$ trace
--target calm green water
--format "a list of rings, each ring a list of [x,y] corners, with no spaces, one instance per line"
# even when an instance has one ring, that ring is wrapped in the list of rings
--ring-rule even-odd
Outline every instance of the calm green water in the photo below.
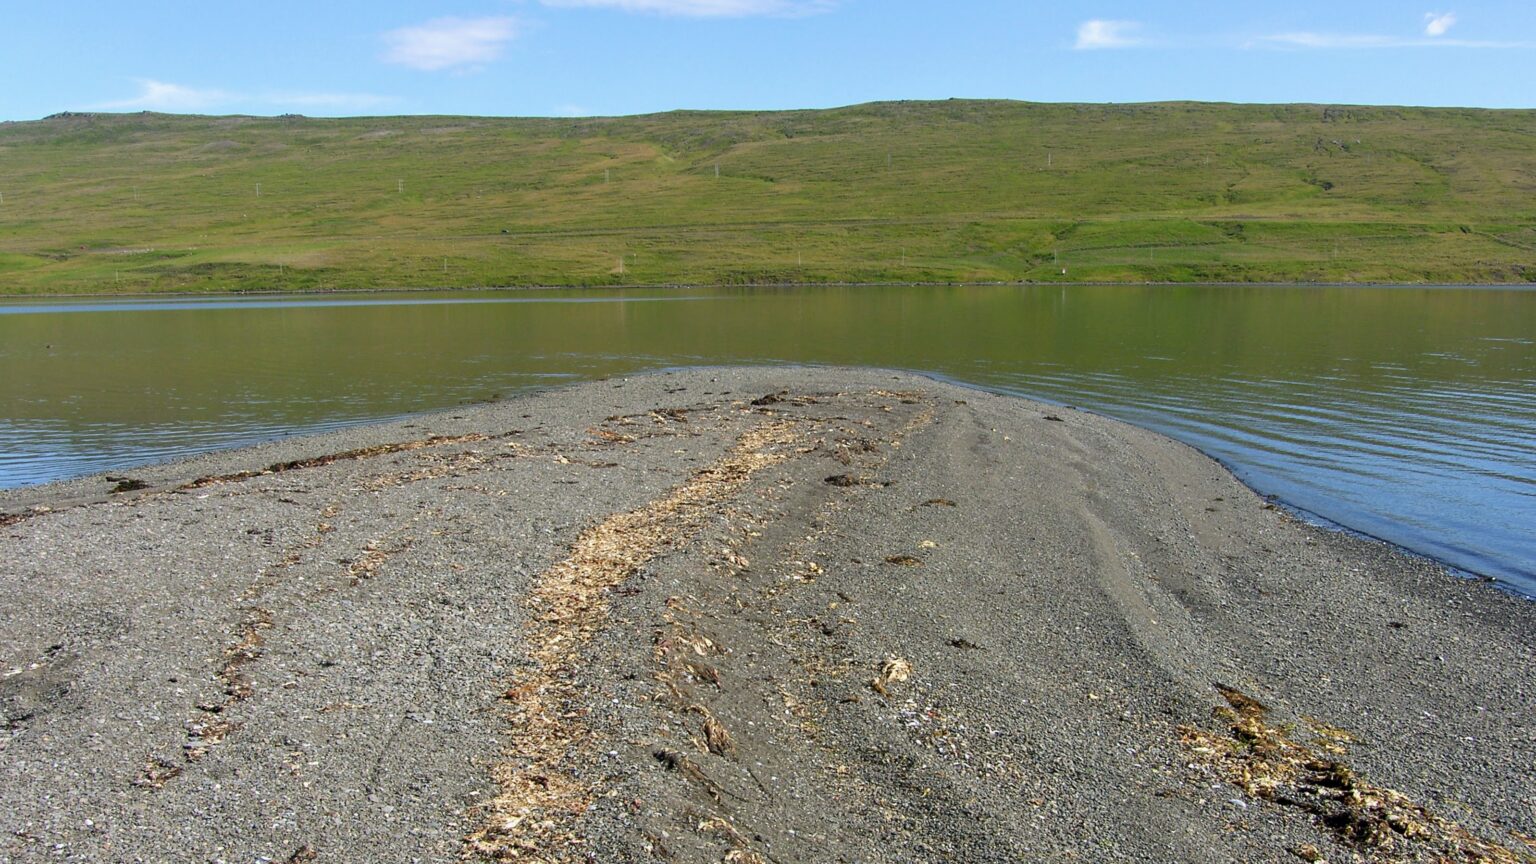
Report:
[[[373,295],[321,298],[0,304],[0,487],[36,483],[275,437],[482,400],[558,383],[665,367],[731,363],[820,363],[900,367],[986,387],[1085,407],[1171,434],[1223,460],[1255,488],[1339,524],[1380,537],[1536,594],[1536,291],[1462,288],[1104,287],[819,288],[730,290]]]

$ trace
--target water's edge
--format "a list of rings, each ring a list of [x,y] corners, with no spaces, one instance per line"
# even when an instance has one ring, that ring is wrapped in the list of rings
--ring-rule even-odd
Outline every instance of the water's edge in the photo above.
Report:
[[[419,421],[452,417],[457,413],[537,395],[545,395],[609,379],[603,377],[527,389],[495,399],[456,407],[378,417],[322,429],[298,430],[257,441],[212,448],[163,460],[122,464],[115,467],[35,484],[0,489],[0,515],[19,514],[40,507],[59,509],[112,500],[112,494],[101,494],[129,473],[151,470],[162,477],[151,488],[166,482],[184,482],[207,473],[196,467],[213,461],[234,460],[251,463],[252,471],[293,458],[292,454],[276,451],[274,447],[314,456],[316,448],[309,446],[319,439],[369,432],[371,444],[390,443],[389,432],[397,436],[405,431],[401,427]],[[1175,442],[1214,462],[1246,488],[1301,521],[1320,529],[1341,533],[1385,546],[1400,554],[1433,563],[1455,578],[1491,585],[1509,595],[1536,602],[1536,595],[1504,580],[1467,570],[1400,544],[1324,517],[1253,484],[1239,468],[1193,443],[1172,435],[1101,412],[1042,396],[989,387],[921,369],[894,367],[845,367],[801,363],[789,364],[767,363],[753,365],[791,370],[799,368],[833,371],[852,368],[864,372],[891,372],[911,375],[983,394],[1085,413],[1113,424],[1121,424]],[[730,370],[732,366],[702,365],[655,367],[619,377],[628,378],[661,376],[680,371]],[[264,452],[271,458],[253,458]],[[252,458],[240,459],[242,452]]]
[[[856,288],[363,293],[0,304],[0,485],[35,484],[164,462],[183,456],[464,406],[555,385],[666,368],[752,365],[903,369],[977,389],[1085,409],[1190,445],[1301,514],[1405,547],[1449,565],[1536,591],[1536,469],[1527,456],[1536,446],[1536,292],[1479,288],[1113,287]]]
[[[127,293],[10,294],[0,290],[0,303],[59,300],[208,300],[254,298],[318,298],[377,294],[402,295],[417,293],[467,294],[491,292],[690,290],[724,287],[709,283],[626,283],[612,284],[497,286],[391,286],[360,289],[281,291],[271,290],[198,292],[182,291]],[[1527,290],[1536,292],[1536,282],[1469,282],[1459,283],[1266,281],[1244,282],[1177,282],[1171,281],[1117,282],[1062,280],[1062,281],[967,281],[933,282],[913,281],[845,282],[841,281],[745,283],[728,287],[747,289],[880,288],[1032,287],[1106,287],[1125,286],[1144,287],[1285,288]]]

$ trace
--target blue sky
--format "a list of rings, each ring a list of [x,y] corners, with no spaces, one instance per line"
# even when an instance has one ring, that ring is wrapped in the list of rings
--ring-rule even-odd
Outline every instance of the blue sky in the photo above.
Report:
[[[1181,99],[1236,101],[1536,107],[1536,3],[1532,0],[1323,2],[1124,2],[1052,3],[1015,0],[459,0],[450,2],[270,0],[38,2],[0,1],[0,120],[34,119],[61,110],[335,115],[428,113],[502,115],[630,114],[673,109],[829,107],[882,99],[1005,98],[1038,101],[1126,102]]]

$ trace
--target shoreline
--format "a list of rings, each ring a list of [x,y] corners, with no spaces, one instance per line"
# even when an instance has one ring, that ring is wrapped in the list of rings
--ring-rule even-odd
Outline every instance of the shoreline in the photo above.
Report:
[[[1200,861],[1279,860],[1293,854],[1412,861],[1469,852],[1464,836],[1517,857],[1536,830],[1536,800],[1520,773],[1536,756],[1529,706],[1536,691],[1536,606],[1390,546],[1297,521],[1189,446],[1102,416],[887,370],[765,367],[682,370],[561,387],[508,400],[133,469],[146,488],[103,497],[98,476],[36,487],[74,505],[3,527],[0,774],[1,847],[15,860],[44,860],[55,843],[80,860],[178,860],[231,849],[281,860],[457,860],[463,853],[602,860],[1008,860],[1066,855]],[[1328,789],[1380,806],[1352,808]],[[1271,756],[1266,775],[1244,753]]]
[[[131,465],[40,483],[0,489],[0,527],[32,517],[28,512],[42,506],[44,512],[91,503],[107,503],[115,493],[109,490],[120,480],[141,482],[125,476],[165,469],[247,451],[257,451],[288,442],[300,442],[329,435],[351,435],[374,427],[391,428],[415,419],[424,420],[508,401],[502,398],[491,402],[468,403],[462,406],[370,420],[330,432],[303,432],[252,444],[241,445],[172,458],[165,461]],[[1536,596],[1502,578],[1469,570],[1388,539],[1344,524],[1293,503],[1277,495],[1264,493],[1241,477],[1236,467],[1201,447],[1088,408],[1053,401],[1037,396],[1020,396],[937,374],[914,370],[896,370],[902,373],[977,393],[1008,398],[1074,411],[1115,423],[1128,425],[1153,435],[1168,437],[1219,465],[1252,493],[1304,522],[1320,529],[1383,545],[1402,555],[1425,561],[1464,581],[1488,584],[1513,597],[1536,602]],[[517,399],[556,391],[575,385],[565,384],[527,392],[510,398]],[[658,369],[632,373],[629,378],[671,373],[676,370]],[[843,367],[795,366],[747,368],[787,368],[838,369]],[[707,372],[718,367],[703,366],[683,370]],[[430,289],[401,289],[407,293]],[[282,447],[273,452],[287,452]]]
[[[839,281],[746,283],[725,285],[710,283],[674,283],[413,287],[404,286],[325,290],[179,291],[123,293],[0,294],[0,302],[16,300],[83,299],[118,299],[141,300],[158,298],[203,299],[254,297],[322,297],[344,295],[384,294],[615,290],[686,290],[716,288],[770,289],[794,288],[959,287],[1196,287],[1353,288],[1451,289],[1487,290],[1536,289],[1536,282],[1291,282],[1281,281],[1217,282],[1031,281],[948,281],[940,282],[910,281],[848,282]]]
[[[919,371],[903,370],[904,374],[909,374],[968,390],[1069,410],[1138,429],[1146,433],[1166,438],[1190,449],[1218,465],[1253,495],[1278,508],[1292,517],[1312,527],[1384,546],[1405,557],[1420,560],[1443,570],[1454,578],[1470,582],[1490,585],[1511,596],[1536,603],[1536,594],[1528,594],[1517,586],[1501,578],[1469,570],[1364,530],[1351,527],[1293,503],[1276,494],[1264,493],[1241,476],[1237,467],[1197,445],[1149,428],[1089,408],[1053,401],[1037,396],[1023,396],[992,390],[957,379]],[[8,490],[0,489],[0,501]]]

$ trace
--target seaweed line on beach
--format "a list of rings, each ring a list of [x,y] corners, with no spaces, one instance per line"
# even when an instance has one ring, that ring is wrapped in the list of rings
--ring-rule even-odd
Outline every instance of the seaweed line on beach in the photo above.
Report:
[[[322,456],[273,464],[264,469],[204,476],[177,487],[177,491],[190,491],[221,483],[239,482],[257,477],[325,466],[344,461],[351,461],[418,450],[426,448],[458,444],[476,443],[492,440],[492,436],[478,433],[459,436],[434,436],[424,439],[366,447]]]
[[[275,463],[261,469],[206,475],[168,487],[158,487],[142,481],[117,477],[106,478],[117,484],[110,490],[109,495],[120,495],[130,492],[143,492],[143,496],[134,496],[136,500],[156,497],[167,494],[195,491],[217,485],[242,482],[256,478],[327,466],[334,464],[458,444],[471,444],[501,439],[520,433],[513,431],[498,435],[477,433],[455,436],[439,435],[426,438],[360,448],[314,457]],[[0,528],[10,527],[43,515],[68,511],[79,505],[97,503],[92,500],[74,502],[69,506],[38,505],[19,512],[0,513]]]
[[[1463,826],[1437,814],[1400,792],[1366,781],[1340,758],[1355,739],[1348,732],[1313,719],[1307,720],[1315,736],[1311,743],[1296,741],[1287,725],[1270,723],[1268,706],[1237,690],[1216,685],[1229,706],[1217,706],[1212,714],[1227,727],[1218,732],[1187,725],[1179,728],[1181,743],[1207,766],[1251,798],[1305,811],[1362,860],[1384,864],[1440,864],[1445,861],[1472,864],[1536,864],[1536,856],[1476,836]],[[1317,847],[1306,845],[1291,851],[1300,859],[1315,862],[1325,860]]]
[[[267,633],[278,626],[278,616],[270,609],[255,604],[286,578],[284,574],[304,561],[304,553],[319,549],[335,530],[331,522],[343,512],[340,498],[322,508],[312,532],[265,569],[238,598],[246,605],[240,621],[231,634],[231,641],[222,650],[222,660],[214,675],[220,691],[220,698],[195,705],[196,713],[185,724],[186,742],[183,746],[183,761],[188,765],[201,761],[211,750],[243,727],[243,723],[233,718],[236,706],[254,696],[257,688],[247,669],[266,654]],[[424,519],[438,514],[433,511],[421,511],[399,526],[362,544],[359,557],[339,561],[344,586],[355,587],[374,577],[387,561],[412,547],[416,540],[406,534]],[[164,757],[150,755],[133,784],[141,788],[159,789],[183,773],[183,767]],[[328,586],[319,590],[319,594],[337,590],[337,586]],[[386,543],[391,537],[398,537],[392,545]]]
[[[695,534],[711,511],[737,492],[757,471],[787,459],[798,436],[795,420],[774,420],[745,432],[723,458],[704,468],[666,496],[636,510],[612,516],[580,535],[568,556],[540,575],[528,601],[533,612],[527,634],[530,665],[503,694],[510,708],[509,758],[491,767],[501,793],[474,814],[483,826],[466,837],[465,853],[497,860],[558,861],[582,842],[572,829],[574,818],[587,810],[597,793],[572,774],[573,761],[588,733],[582,718],[578,677],[582,650],[605,624],[609,605],[607,593],[668,547],[680,545]]]
[[[788,546],[750,549],[760,543],[772,517],[760,517],[741,501],[724,505],[718,533],[701,536],[701,545],[720,544],[705,562],[716,590],[667,597],[659,611],[664,623],[656,632],[651,653],[652,676],[660,687],[649,703],[657,709],[657,729],[677,730],[671,739],[647,747],[665,772],[690,791],[681,797],[694,803],[673,813],[677,831],[715,839],[719,845],[704,856],[732,864],[780,864],[788,859],[774,855],[766,835],[777,817],[764,815],[779,795],[755,748],[763,746],[755,732],[739,743],[719,714],[753,696],[728,690],[731,682],[762,673],[743,670],[740,658],[709,631],[710,624],[743,607],[743,596],[752,595],[778,609],[775,598],[816,582],[824,572],[809,550],[825,532],[831,514],[847,504],[845,495],[824,495],[815,509],[808,535],[796,530],[780,536]],[[820,696],[804,689],[817,687],[817,678],[857,675],[860,665],[844,657],[827,666],[823,658],[793,657],[790,645],[809,629],[824,636],[823,624],[814,618],[796,618],[776,610],[773,625],[759,644],[777,646],[802,673],[772,684],[784,709],[784,722],[810,743],[820,738]],[[901,427],[877,438],[859,435],[867,421],[844,417],[821,418],[812,431],[812,451],[850,466],[857,457],[861,473],[873,474],[909,434],[933,421],[932,407],[925,405]],[[782,390],[749,403],[759,414],[783,415],[777,404],[807,405],[834,401],[846,393],[791,396]],[[912,669],[907,661],[888,654],[869,683],[884,686],[909,679]],[[677,852],[653,828],[643,833],[643,850],[664,859]],[[875,389],[868,396],[919,405],[919,395]],[[883,488],[888,484],[869,481],[851,485]]]

